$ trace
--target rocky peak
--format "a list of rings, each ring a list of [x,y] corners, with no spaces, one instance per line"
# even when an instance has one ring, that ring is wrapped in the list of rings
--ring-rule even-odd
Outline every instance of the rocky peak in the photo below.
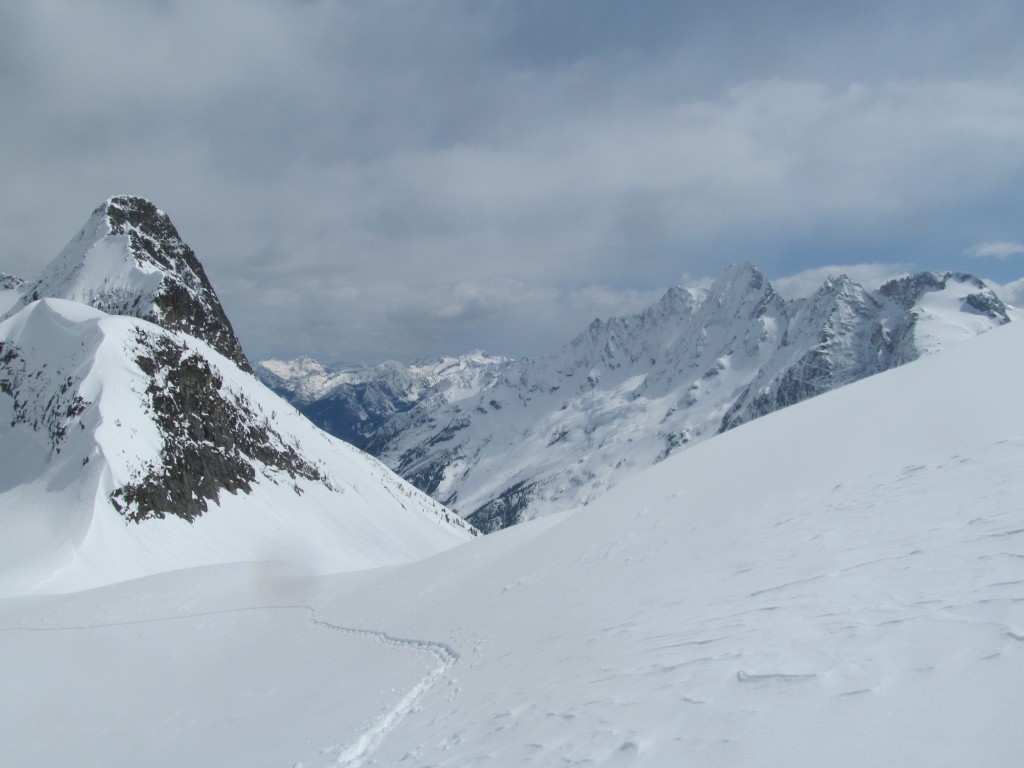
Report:
[[[823,333],[827,334],[850,328],[855,323],[874,315],[880,308],[879,302],[862,286],[845,275],[841,275],[837,278],[829,277],[810,299],[807,306],[815,319],[815,324],[821,328]]]
[[[691,317],[701,298],[696,289],[674,286],[669,288],[660,300],[646,309],[642,316],[646,323],[651,324],[662,322],[670,318],[687,318]]]
[[[120,196],[109,199],[96,209],[82,230],[48,266],[26,293],[25,303],[44,297],[62,298],[88,304],[109,314],[139,317],[171,330],[181,331],[203,340],[248,373],[251,369],[217,296],[193,250],[183,242],[168,216],[149,201],[139,197]]]
[[[706,307],[705,323],[727,323],[737,319],[754,319],[762,317],[772,311],[781,312],[784,308],[784,303],[761,272],[749,263],[730,265],[723,274],[712,286],[703,306]]]

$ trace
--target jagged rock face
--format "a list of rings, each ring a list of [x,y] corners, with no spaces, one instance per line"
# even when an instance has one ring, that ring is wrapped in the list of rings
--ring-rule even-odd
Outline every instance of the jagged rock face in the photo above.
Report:
[[[40,382],[40,376],[27,365],[19,345],[11,342],[0,342],[0,392],[11,397],[13,414],[9,425],[26,424],[36,432],[45,434],[50,449],[55,455],[60,453],[70,427],[86,408],[87,403],[77,392],[78,381],[72,376],[61,371],[56,382]]]
[[[884,332],[883,304],[863,288],[842,275],[839,279],[829,279],[809,300],[793,304],[783,344],[772,360],[764,366],[731,406],[723,418],[720,432],[750,420],[893,366],[893,346],[890,336]]]
[[[302,457],[297,446],[288,444],[272,425],[270,414],[260,413],[243,394],[226,390],[223,380],[206,359],[170,337],[139,330],[135,333],[139,351],[134,361],[147,378],[147,408],[158,428],[160,437],[159,459],[142,476],[110,493],[112,505],[134,523],[151,517],[178,516],[191,522],[208,509],[208,501],[217,502],[221,491],[251,493],[258,466],[285,473],[293,480],[300,477],[332,487],[323,470]]]
[[[517,524],[523,521],[527,509],[539,490],[538,483],[522,480],[505,489],[496,497],[488,501],[476,509],[473,514],[473,525],[486,534],[495,532]]]
[[[218,298],[193,250],[183,242],[168,216],[149,201],[136,197],[122,196],[112,198],[96,209],[81,232],[44,271],[40,279],[28,288],[23,303],[46,297],[67,299],[87,304],[110,314],[139,317],[171,330],[181,331],[205,341],[248,373],[251,369]]]
[[[957,274],[922,274],[896,281],[873,293],[843,276],[828,280],[811,298],[786,302],[757,269],[749,265],[734,265],[708,290],[673,288],[641,314],[595,321],[561,349],[545,357],[504,362],[468,392],[439,394],[397,404],[393,415],[361,437],[366,447],[404,477],[457,511],[486,533],[544,513],[583,504],[623,478],[705,438],[778,409],[911,360],[950,341],[979,333],[1009,319],[1002,302],[976,278]]]

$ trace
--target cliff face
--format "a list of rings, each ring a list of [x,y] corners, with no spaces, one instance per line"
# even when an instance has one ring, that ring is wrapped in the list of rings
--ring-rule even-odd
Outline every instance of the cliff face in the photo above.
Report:
[[[272,416],[255,406],[246,394],[225,386],[223,376],[210,360],[174,337],[141,327],[134,332],[135,363],[147,379],[143,403],[159,432],[159,458],[144,475],[114,490],[109,497],[115,508],[131,521],[175,515],[190,522],[208,510],[208,504],[219,500],[221,491],[250,494],[259,467],[293,480],[300,478],[335,489],[322,468],[301,455],[299,445],[287,442],[273,425]]]

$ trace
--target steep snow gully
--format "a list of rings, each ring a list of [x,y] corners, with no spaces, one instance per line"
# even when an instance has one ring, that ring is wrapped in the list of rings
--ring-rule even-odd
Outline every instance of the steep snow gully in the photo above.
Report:
[[[378,748],[385,738],[415,706],[417,701],[442,678],[459,658],[458,652],[446,643],[425,639],[397,637],[382,631],[337,625],[319,618],[315,609],[308,605],[269,605],[232,608],[173,616],[72,626],[22,627],[0,627],[0,632],[59,632],[103,629],[207,618],[226,614],[293,610],[307,612],[309,623],[318,628],[333,632],[372,638],[382,645],[409,649],[434,656],[436,663],[422,679],[408,690],[394,706],[369,723],[364,731],[346,743],[321,747],[321,755],[337,755],[336,763],[347,768],[358,768]],[[305,762],[294,762],[294,768],[305,768]]]

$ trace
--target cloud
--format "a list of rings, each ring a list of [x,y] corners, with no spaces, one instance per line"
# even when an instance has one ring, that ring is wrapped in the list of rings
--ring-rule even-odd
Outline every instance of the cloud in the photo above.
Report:
[[[1024,308],[1024,278],[1019,279],[1005,284],[1000,284],[990,280],[986,280],[986,282],[1004,302],[1014,307],[1020,308]]]
[[[97,4],[44,1],[0,5],[0,168],[0,270],[33,278],[105,197],[121,193],[144,194],[166,211],[203,261],[246,348],[256,357],[309,353],[336,358],[410,357],[482,346],[496,353],[521,354],[569,337],[593,317],[632,311],[687,273],[715,276],[731,261],[753,261],[771,274],[789,274],[836,263],[937,261],[936,269],[967,257],[943,247],[1014,222],[1024,198],[1024,96],[1019,3],[917,14],[881,1],[807,11],[806,4],[781,2],[764,12],[738,3],[652,3],[642,15],[613,3],[439,0],[428,7],[399,2],[109,0]]]
[[[1024,255],[1024,244],[1013,242],[986,242],[976,244],[965,250],[964,254],[970,258],[974,259],[981,258],[987,258],[1006,259],[1012,256]]]

